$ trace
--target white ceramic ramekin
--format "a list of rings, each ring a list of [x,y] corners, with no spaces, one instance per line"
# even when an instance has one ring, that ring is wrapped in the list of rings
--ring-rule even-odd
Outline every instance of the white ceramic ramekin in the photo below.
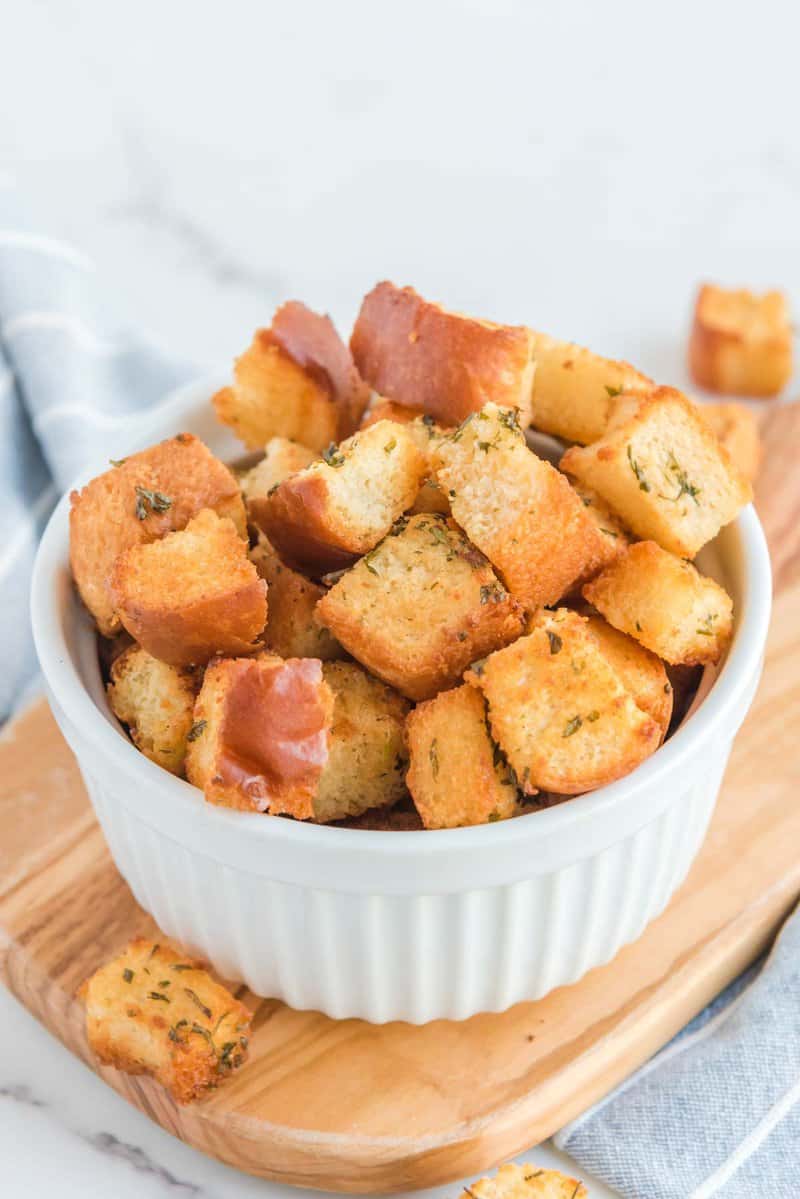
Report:
[[[454,830],[388,833],[321,827],[212,807],[197,789],[158,768],[134,749],[108,709],[99,672],[94,633],[72,589],[68,567],[68,500],[66,496],[54,513],[39,549],[32,590],[32,617],[37,649],[54,714],[77,759],[115,862],[138,900],[164,932],[206,957],[225,977],[243,980],[254,992],[335,1017],[361,1017],[371,1021],[457,1019],[536,998],[609,960],[659,914],[686,874],[706,832],[734,737],[752,700],[760,672],[770,611],[770,565],[763,533],[752,507],[719,536],[714,546],[718,572],[735,598],[736,628],[733,644],[707,698],[664,747],[624,780],[542,812],[487,826]],[[207,400],[216,387],[206,381],[184,389],[162,404],[157,418],[132,439],[119,435],[107,449],[111,459],[182,430],[194,432],[222,457],[236,458],[238,446],[214,420]],[[79,483],[106,468],[99,462]]]

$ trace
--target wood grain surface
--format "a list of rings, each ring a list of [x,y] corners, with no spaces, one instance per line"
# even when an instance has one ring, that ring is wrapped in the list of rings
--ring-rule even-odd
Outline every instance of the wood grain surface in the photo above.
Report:
[[[154,930],[113,866],[69,752],[43,702],[37,703],[6,730],[0,749],[0,971],[5,984],[58,1038],[126,1098],[184,1141],[230,1164],[263,1177],[305,1186],[353,1192],[385,1192],[427,1187],[480,1172],[544,1138],[617,1084],[664,1043],[767,945],[800,893],[800,755],[796,751],[800,707],[800,406],[773,408],[764,419],[765,466],[756,501],[770,539],[777,595],[764,679],[734,750],[709,836],[686,882],[662,916],[612,963],[532,1004],[458,1023],[438,1022],[424,1027],[338,1022],[238,992],[255,1013],[251,1060],[245,1069],[213,1097],[180,1109],[155,1083],[96,1065],[85,1042],[82,1007],[73,995],[79,982],[134,935]]]

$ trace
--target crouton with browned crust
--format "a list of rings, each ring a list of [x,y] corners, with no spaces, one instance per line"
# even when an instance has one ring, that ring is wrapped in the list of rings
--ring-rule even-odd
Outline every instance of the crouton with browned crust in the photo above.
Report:
[[[70,559],[73,576],[84,604],[92,614],[103,636],[110,637],[120,631],[120,622],[109,590],[112,571],[117,558],[130,548],[151,542],[183,527],[202,509],[209,508],[231,519],[242,537],[246,536],[246,516],[239,488],[233,473],[215,457],[199,439],[185,432],[112,464],[112,468],[71,494],[70,529]]]
[[[673,691],[663,662],[654,654],[631,637],[615,628],[596,613],[587,613],[588,630],[597,642],[603,655],[634,699],[638,707],[651,716],[660,728],[662,741],[667,732],[673,711]]]
[[[253,651],[267,619],[267,587],[248,557],[247,547],[231,521],[206,508],[182,529],[154,542],[132,547],[117,559],[112,573],[111,596],[125,628],[144,649],[163,661],[178,667],[204,663],[216,654],[243,654]]]
[[[775,290],[759,295],[745,289],[730,289],[704,284],[697,295],[689,346],[689,366],[693,379],[699,386],[718,394],[769,397],[777,395],[788,383],[793,371],[793,333],[789,306],[784,293]]]
[[[410,512],[439,512],[450,515],[449,499],[435,480],[433,457],[436,446],[448,430],[434,421],[430,415],[421,415],[418,409],[408,408],[391,401],[381,400],[368,410],[362,421],[362,429],[381,420],[391,420],[404,425],[413,438],[426,463],[426,473]]]
[[[239,481],[250,521],[257,524],[257,512],[263,505],[270,493],[280,482],[310,465],[320,456],[306,446],[282,437],[273,437],[265,445],[263,458],[254,466],[242,474]]]
[[[319,600],[326,592],[325,588],[283,563],[266,538],[260,534],[258,542],[250,551],[250,558],[262,579],[266,581],[268,588],[268,620],[261,639],[266,650],[283,658],[304,657],[326,660],[344,658],[346,653],[333,636],[317,621],[315,609]]]
[[[758,475],[763,455],[763,449],[756,418],[751,409],[740,403],[733,402],[704,404],[698,407],[699,413],[712,430],[743,477],[752,484]]]
[[[513,640],[522,630],[523,614],[520,606],[499,581],[486,557],[476,549],[453,521],[436,514],[416,514],[401,520],[378,546],[343,575],[317,605],[318,618],[351,654],[379,677],[413,700],[427,699],[458,682],[468,663]]]
[[[169,665],[152,656],[140,646],[133,644],[112,663],[107,691],[110,707],[120,721],[125,724],[136,747],[151,760],[172,773],[182,776],[188,736],[192,726],[194,702],[200,683],[197,671]]]

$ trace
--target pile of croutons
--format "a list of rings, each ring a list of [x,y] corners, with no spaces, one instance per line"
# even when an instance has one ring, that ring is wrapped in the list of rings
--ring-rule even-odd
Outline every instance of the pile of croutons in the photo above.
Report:
[[[233,383],[213,397],[217,414],[259,458],[232,468],[217,460],[198,438],[185,433],[116,463],[71,498],[71,560],[76,585],[104,640],[110,705],[144,755],[202,789],[207,801],[232,808],[370,828],[445,828],[506,819],[624,777],[658,748],[675,721],[675,688],[684,688],[689,668],[720,661],[733,631],[732,601],[720,585],[696,569],[693,558],[751,500],[751,484],[695,403],[628,366],[523,327],[504,326],[446,311],[410,290],[382,282],[364,299],[348,348],[329,321],[296,302],[285,304],[235,364]],[[530,428],[568,443],[558,468],[528,447]],[[718,416],[720,434],[729,435],[731,412]]]

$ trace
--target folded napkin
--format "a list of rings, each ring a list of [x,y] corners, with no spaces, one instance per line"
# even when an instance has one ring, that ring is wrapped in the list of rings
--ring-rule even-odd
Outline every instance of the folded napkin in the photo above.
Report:
[[[69,246],[51,238],[11,211],[9,195],[0,190],[0,542],[0,598],[4,628],[13,633],[0,641],[0,718],[9,712],[34,670],[27,596],[36,541],[59,493],[87,462],[123,451],[126,434],[174,388],[195,373],[189,365],[172,360],[115,324],[90,263]],[[560,1133],[555,1142],[581,1165],[629,1199],[785,1199],[800,1192],[800,919],[789,921],[764,966],[750,970],[631,1079]]]

